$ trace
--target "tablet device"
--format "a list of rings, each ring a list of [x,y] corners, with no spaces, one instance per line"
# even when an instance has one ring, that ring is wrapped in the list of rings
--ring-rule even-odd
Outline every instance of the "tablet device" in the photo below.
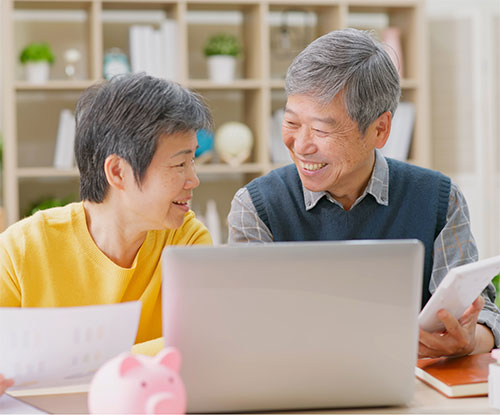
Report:
[[[481,293],[495,276],[500,273],[500,256],[496,256],[468,264],[456,267],[450,270],[437,289],[420,313],[418,318],[419,326],[425,330],[431,332],[440,331],[444,330],[444,326],[437,316],[437,312],[441,309],[445,309],[453,315],[457,319],[461,317],[465,311]]]

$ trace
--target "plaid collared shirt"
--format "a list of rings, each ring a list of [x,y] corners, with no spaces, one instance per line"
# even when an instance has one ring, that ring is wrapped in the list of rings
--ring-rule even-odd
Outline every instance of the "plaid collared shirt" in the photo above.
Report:
[[[470,228],[469,212],[465,198],[455,183],[452,182],[450,192],[445,226],[435,240],[433,250],[433,266],[429,289],[433,294],[439,284],[451,268],[478,260],[477,247]],[[273,236],[268,228],[258,215],[247,189],[243,186],[234,196],[228,218],[229,236],[228,240],[229,244],[258,242],[265,243],[273,242]],[[389,202],[389,168],[380,150],[376,150],[376,158],[372,175],[364,192],[353,204],[352,209],[363,200],[367,194],[371,194],[379,204],[387,206]],[[494,334],[496,347],[500,347],[500,312],[494,304],[496,294],[495,289],[491,283],[483,292],[486,303],[479,316],[479,322],[488,326]],[[332,203],[343,208],[342,204],[337,201],[326,191],[318,192],[313,192],[303,187],[305,207],[307,211],[313,209],[324,196]]]

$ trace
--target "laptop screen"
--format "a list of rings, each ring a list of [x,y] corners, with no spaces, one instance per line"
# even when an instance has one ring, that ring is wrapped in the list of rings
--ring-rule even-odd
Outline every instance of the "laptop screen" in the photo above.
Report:
[[[423,245],[415,240],[381,241],[371,241],[278,243],[263,245],[241,245],[226,247],[169,247],[164,250],[162,261],[163,331],[166,344],[180,349],[183,357],[182,377],[186,385],[189,412],[220,412],[389,405],[404,404],[412,398],[414,383],[414,370],[417,354],[417,317],[420,306],[424,252]]]

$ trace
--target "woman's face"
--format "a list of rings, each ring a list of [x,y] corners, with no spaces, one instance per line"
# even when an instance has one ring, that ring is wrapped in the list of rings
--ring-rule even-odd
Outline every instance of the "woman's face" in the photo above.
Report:
[[[194,158],[197,142],[195,131],[162,136],[158,143],[157,149],[140,185],[134,181],[127,186],[125,197],[134,219],[144,223],[146,229],[175,229],[182,225],[185,214],[190,210],[189,203],[192,198],[192,190],[200,184],[195,171]]]

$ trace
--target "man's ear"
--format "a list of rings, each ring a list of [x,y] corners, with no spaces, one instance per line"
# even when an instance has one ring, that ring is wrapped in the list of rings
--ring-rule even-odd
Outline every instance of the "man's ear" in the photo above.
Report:
[[[116,154],[110,154],[105,160],[104,165],[104,169],[107,181],[110,186],[114,188],[119,190],[123,190],[125,186],[127,171],[130,167],[127,162]]]
[[[390,133],[392,120],[392,114],[390,111],[386,111],[377,118],[373,123],[375,135],[375,144],[376,148],[381,148],[385,145]]]

